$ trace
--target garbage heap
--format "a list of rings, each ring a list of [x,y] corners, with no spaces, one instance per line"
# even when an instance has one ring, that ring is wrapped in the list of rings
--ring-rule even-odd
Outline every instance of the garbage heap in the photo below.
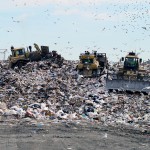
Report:
[[[97,78],[83,78],[83,76],[77,74],[75,61],[66,61],[66,59],[63,63],[61,68],[56,64],[49,61],[45,61],[35,62],[29,63],[21,69],[16,68],[13,70],[8,68],[8,63],[1,62],[0,69],[0,121],[2,122],[5,120],[15,119],[20,120],[27,118],[31,120],[58,121],[64,120],[67,121],[86,120],[87,121],[101,123],[107,125],[127,125],[132,126],[138,128],[148,129],[150,122],[150,95],[136,94],[126,94],[109,93],[105,89],[105,75]]]

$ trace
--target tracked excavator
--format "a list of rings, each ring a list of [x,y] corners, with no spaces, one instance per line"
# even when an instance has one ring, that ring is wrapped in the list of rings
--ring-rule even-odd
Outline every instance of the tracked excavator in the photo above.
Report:
[[[136,92],[143,92],[147,93],[150,92],[150,78],[149,71],[144,69],[144,66],[142,66],[142,59],[139,58],[136,53],[132,52],[130,52],[126,55],[125,59],[123,56],[121,59],[118,66],[118,70],[113,71],[113,73],[110,73],[108,70],[106,81],[106,88],[110,91],[114,90]]]
[[[97,53],[97,51],[93,51],[91,54],[89,51],[85,51],[85,53],[80,54],[79,58],[80,60],[80,61],[77,66],[78,73],[84,76],[85,77],[97,77],[103,74],[105,69],[108,65],[107,56],[106,58],[106,53]]]
[[[41,48],[37,45],[39,44],[34,43],[34,46],[36,50],[34,51],[32,51],[32,47],[30,46],[26,48],[28,49],[26,49],[23,47],[18,48],[14,48],[12,45],[11,49],[11,53],[13,53],[8,57],[9,63],[9,67],[12,68],[16,67],[16,65],[19,69],[20,68],[25,65],[29,62],[38,61],[43,60],[50,59],[51,61],[56,63],[57,62],[60,66],[63,62],[63,57],[62,59],[61,55],[57,54],[57,51],[55,51],[49,52],[49,47],[47,46],[41,46]]]

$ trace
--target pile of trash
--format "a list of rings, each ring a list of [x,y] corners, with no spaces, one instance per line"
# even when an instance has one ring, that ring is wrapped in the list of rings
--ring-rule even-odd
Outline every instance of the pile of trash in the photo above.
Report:
[[[118,94],[114,92],[110,93],[105,89],[105,82],[106,74],[100,77],[94,78],[83,78],[83,76],[78,74],[76,70],[77,61],[70,61],[64,60],[61,69],[57,64],[44,60],[46,61],[35,62],[29,63],[25,66],[20,69],[16,68],[13,70],[8,68],[8,62],[1,62],[0,67],[0,120],[1,122],[6,119],[15,119],[20,120],[25,118],[29,118],[32,120],[47,120],[56,121],[65,120],[67,121],[84,120],[101,123],[107,125],[112,125],[114,126],[122,124],[123,125],[130,125],[137,128],[142,128],[147,129],[150,124],[150,95],[136,94]]]

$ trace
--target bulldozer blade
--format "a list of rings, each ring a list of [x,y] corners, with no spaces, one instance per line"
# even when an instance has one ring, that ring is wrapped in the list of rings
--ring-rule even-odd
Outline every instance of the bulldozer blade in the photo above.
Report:
[[[113,79],[111,80],[107,78],[106,81],[106,89],[109,90],[115,90],[124,91],[139,92],[149,93],[150,91],[150,81],[145,81],[135,80],[131,80],[117,79]]]

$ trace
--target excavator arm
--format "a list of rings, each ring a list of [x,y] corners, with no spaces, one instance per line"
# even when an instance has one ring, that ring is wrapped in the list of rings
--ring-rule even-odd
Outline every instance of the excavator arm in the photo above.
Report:
[[[34,46],[37,51],[41,52],[41,50],[38,45],[39,44],[34,43]]]

